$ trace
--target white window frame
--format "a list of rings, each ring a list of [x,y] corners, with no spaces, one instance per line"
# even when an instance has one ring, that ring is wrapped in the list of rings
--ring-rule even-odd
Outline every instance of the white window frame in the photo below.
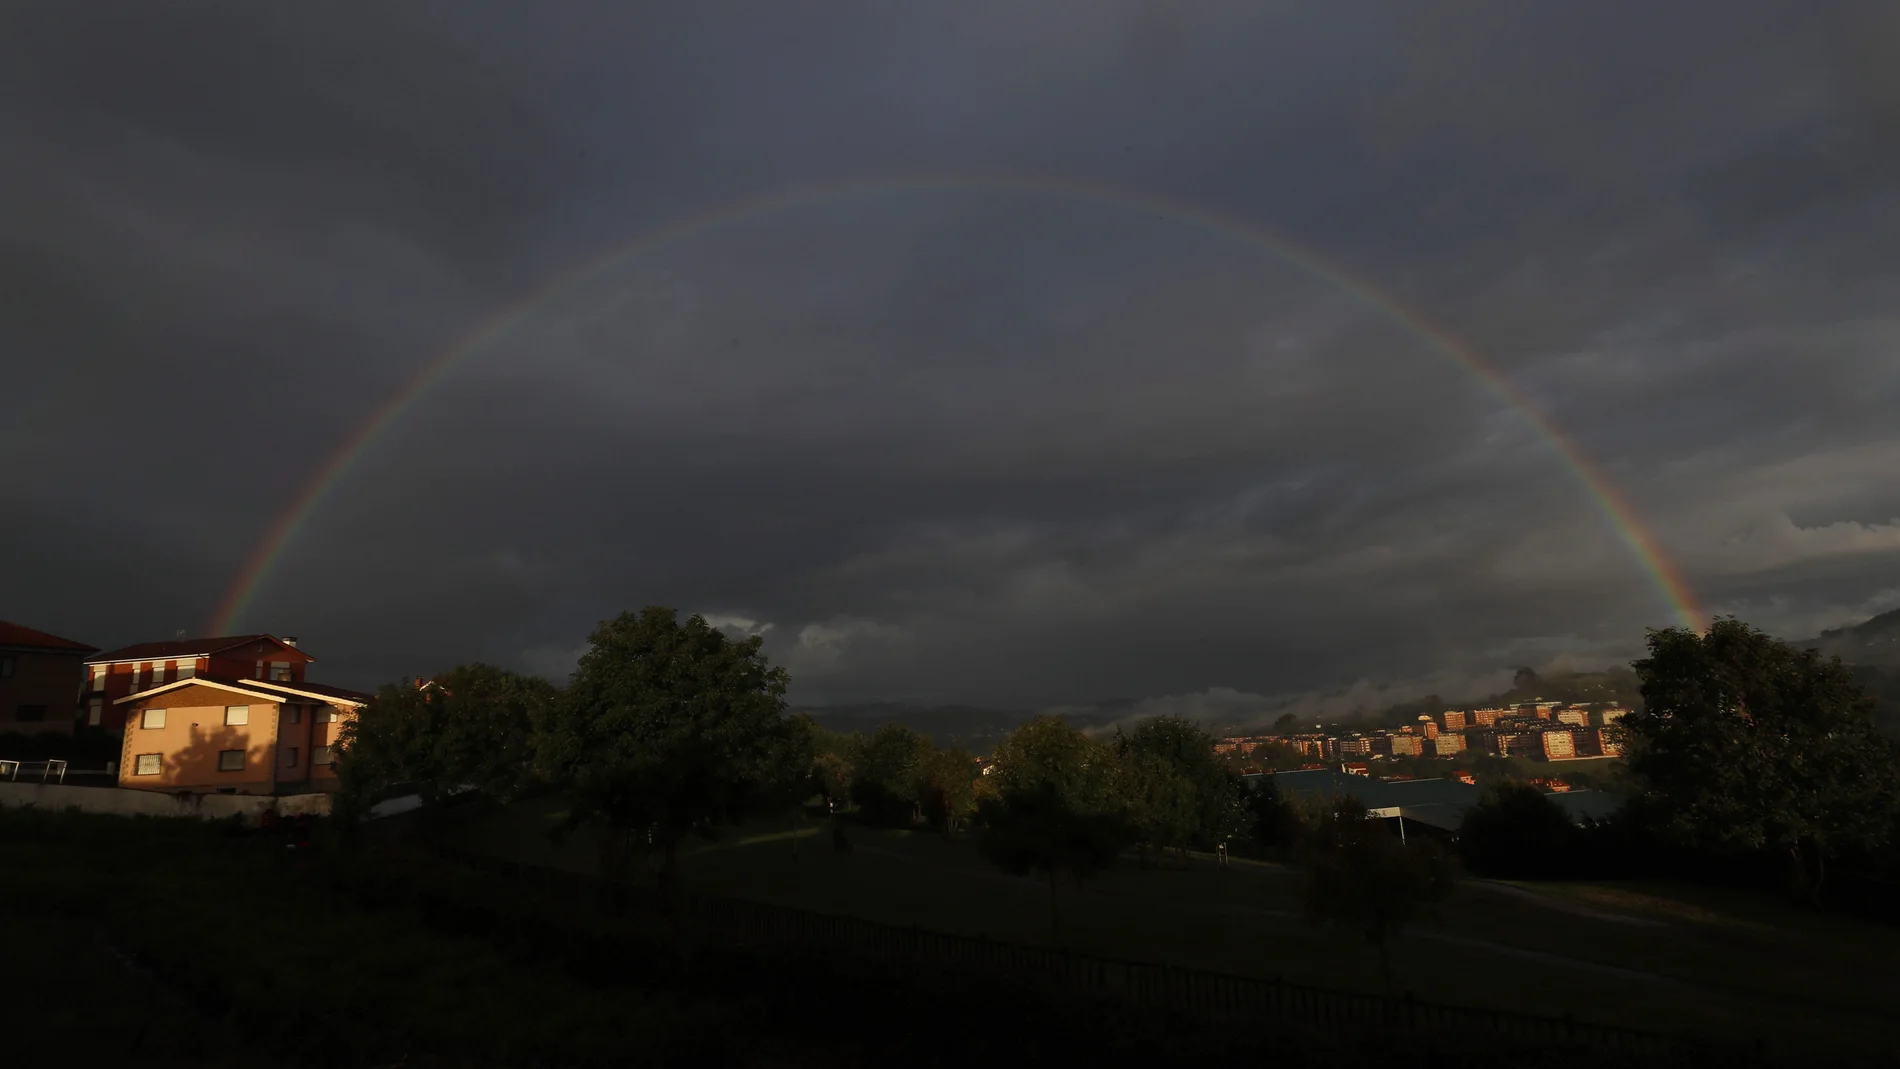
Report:
[[[196,677],[196,659],[178,661],[174,681]]]
[[[140,754],[135,755],[132,772],[136,776],[158,775],[162,773],[163,763],[162,754],[156,753]],[[149,758],[151,766],[148,771],[145,764]]]
[[[103,699],[94,698],[89,700],[87,708],[87,725],[96,727],[102,725],[103,709]]]
[[[94,692],[104,692],[106,688],[106,682],[108,674],[108,665],[94,665],[91,670],[91,679],[90,690]]]
[[[141,712],[140,725],[141,730],[159,730],[166,727],[166,710],[162,708],[147,708]]]
[[[217,765],[217,772],[241,772],[245,770],[246,764],[246,751],[242,749],[219,750]],[[237,763],[235,767],[227,767],[226,757],[233,754],[237,755]]]
[[[224,707],[224,726],[249,726],[250,705],[233,705]]]

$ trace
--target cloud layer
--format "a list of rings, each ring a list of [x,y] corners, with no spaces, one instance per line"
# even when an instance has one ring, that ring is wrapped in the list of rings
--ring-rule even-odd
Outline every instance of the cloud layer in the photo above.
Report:
[[[1405,679],[1470,680],[1558,654],[1627,657],[1672,610],[1548,442],[1417,330],[1244,233],[1264,229],[1325,258],[1480,354],[1608,474],[1711,607],[1791,634],[1875,604],[1900,578],[1900,57],[1888,5],[1737,0],[1712,21],[1701,3],[1447,1],[1346,5],[1117,2],[908,5],[568,4],[557,20],[471,5],[13,4],[0,19],[1,174],[0,308],[0,442],[18,462],[1,471],[0,598],[6,617],[106,646],[201,629],[272,523],[384,402],[439,355],[484,330],[485,341],[360,456],[265,578],[243,626],[301,635],[326,679],[361,685],[479,658],[560,676],[597,620],[657,601],[763,638],[806,701],[900,698],[1023,705],[1187,695],[1212,704]],[[1041,184],[924,181],[945,175],[1040,176]],[[758,206],[792,189],[870,187]]]

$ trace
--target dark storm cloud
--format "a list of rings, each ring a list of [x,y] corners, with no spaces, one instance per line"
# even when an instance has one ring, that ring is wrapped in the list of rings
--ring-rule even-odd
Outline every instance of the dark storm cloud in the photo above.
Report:
[[[1121,205],[1005,188],[897,187],[741,216],[638,252],[524,310],[371,446],[287,547],[245,624],[301,634],[333,680],[363,684],[475,657],[560,674],[594,619],[655,600],[764,636],[809,699],[896,697],[1044,703],[1157,696],[1151,707],[1239,715],[1307,687],[1306,712],[1394,699],[1383,679],[1449,693],[1522,661],[1625,656],[1670,609],[1548,441],[1415,330],[1247,241],[1137,205],[1141,197],[1188,202],[1305,242],[1439,323],[1531,397],[1627,494],[1713,607],[1803,634],[1900,600],[1898,321],[1900,67],[1889,4],[1649,3],[1240,4],[1076,1],[1050,4],[567,4],[529,17],[506,5],[13,5],[0,26],[0,126],[9,146],[0,234],[1,441],[35,462],[8,470],[3,615],[109,645],[200,627],[272,519],[377,406],[429,360],[541,281],[671,223],[793,187],[931,174],[1043,174],[1133,191]]]

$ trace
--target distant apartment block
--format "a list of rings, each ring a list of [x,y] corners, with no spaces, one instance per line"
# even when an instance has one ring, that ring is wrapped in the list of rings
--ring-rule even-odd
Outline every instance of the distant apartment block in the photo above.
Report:
[[[1618,706],[1609,706],[1598,711],[1598,724],[1602,726],[1608,726],[1617,722],[1632,712],[1629,708]]]
[[[20,625],[0,620],[0,732],[35,734],[49,732],[72,733],[76,721],[83,660],[97,648]]]
[[[1469,718],[1465,712],[1457,710],[1446,710],[1441,715],[1444,731],[1448,733],[1459,733],[1464,731],[1470,724]]]
[[[1424,755],[1424,747],[1426,740],[1416,735],[1399,734],[1389,737],[1390,754],[1395,757],[1416,757]]]
[[[1556,709],[1564,703],[1555,701],[1539,700],[1517,703],[1513,708],[1515,715],[1542,720],[1549,720]]]
[[[1561,760],[1572,759],[1578,756],[1575,737],[1572,732],[1563,730],[1548,730],[1540,733],[1542,756],[1547,760]]]
[[[1462,734],[1442,734],[1431,740],[1428,744],[1432,756],[1441,757],[1447,757],[1465,750],[1466,746],[1466,740]]]
[[[1372,739],[1356,733],[1345,738],[1337,740],[1337,753],[1342,756],[1370,756],[1373,751]]]
[[[1590,719],[1587,707],[1573,707],[1557,710],[1552,717],[1557,722],[1581,727],[1589,725]]]
[[[1512,716],[1513,710],[1508,708],[1485,708],[1473,710],[1471,717],[1472,723],[1477,726],[1486,727],[1494,726],[1501,719]]]
[[[1439,732],[1438,725],[1430,715],[1421,715],[1417,718],[1416,731],[1426,739],[1435,738]]]

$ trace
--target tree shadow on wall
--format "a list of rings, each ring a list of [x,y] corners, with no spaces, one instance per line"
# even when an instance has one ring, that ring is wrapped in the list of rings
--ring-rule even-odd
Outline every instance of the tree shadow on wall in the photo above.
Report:
[[[205,729],[193,725],[186,745],[162,758],[165,766],[164,790],[216,789],[226,787],[240,788],[269,780],[271,769],[267,763],[272,757],[268,744],[259,745],[242,729],[225,725]],[[240,770],[220,771],[220,754],[233,749],[244,753],[244,766]]]

